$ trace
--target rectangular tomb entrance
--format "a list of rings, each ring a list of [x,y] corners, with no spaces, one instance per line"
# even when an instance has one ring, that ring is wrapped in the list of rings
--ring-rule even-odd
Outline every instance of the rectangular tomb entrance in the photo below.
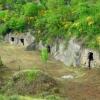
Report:
[[[24,46],[24,39],[20,39],[21,42]]]
[[[14,42],[14,37],[11,37],[11,41]]]

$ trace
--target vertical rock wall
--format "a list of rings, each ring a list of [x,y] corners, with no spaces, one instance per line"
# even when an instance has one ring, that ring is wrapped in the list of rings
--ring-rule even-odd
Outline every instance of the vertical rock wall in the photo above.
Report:
[[[78,42],[77,43],[75,38],[71,38],[67,44],[65,40],[58,40],[54,42],[56,43],[52,43],[54,44],[49,46],[51,47],[50,50],[52,55],[55,59],[60,61],[64,63],[67,66],[77,66],[88,67],[88,53],[91,51],[93,54],[93,58],[94,58],[92,62],[91,61],[91,66],[94,67],[100,66],[100,56],[98,52],[87,48],[83,48],[82,45],[81,46]],[[41,50],[41,49],[46,47],[46,45],[41,42],[43,41],[40,41],[38,45],[35,45],[34,40],[35,42],[35,38],[33,37],[29,34],[17,36],[12,34],[8,34],[5,36],[5,40],[10,43],[12,44],[21,45],[21,43],[20,39],[23,38],[24,40],[24,45],[29,47],[29,50],[31,47],[31,50],[36,47],[37,49]],[[11,41],[11,37],[14,37],[14,42]]]
[[[53,46],[52,49],[53,49],[52,52],[53,55],[56,60],[58,60],[62,61],[65,65],[70,66],[79,66],[80,64],[80,60],[79,62],[80,56],[81,46],[76,43],[75,44],[74,38],[70,40],[68,44],[67,44],[64,42],[59,43],[59,49],[55,51],[54,50],[56,46]]]
[[[90,49],[83,49],[81,53],[81,59],[80,60],[81,66],[86,67],[88,67],[88,58],[87,60],[88,56],[88,52],[89,54],[90,50],[93,54],[93,61],[91,61],[91,66],[94,67],[99,67],[100,65],[100,56],[98,52]]]
[[[35,41],[35,37],[34,37],[29,33],[31,32],[26,32],[28,33],[16,34],[10,33],[5,36],[5,41],[11,44],[18,45],[19,46],[23,46],[27,47],[28,46]],[[12,39],[13,37],[13,41]]]
[[[100,57],[98,52],[90,49],[84,48],[79,43],[75,41],[75,38],[71,38],[69,42],[69,43],[64,42],[66,41],[60,41],[59,43],[55,42],[52,46],[51,44],[51,53],[55,59],[60,61],[62,62],[67,66],[75,66],[75,67],[77,66],[88,67],[88,54],[90,51],[94,54],[93,55],[94,60],[91,62],[91,66],[94,67],[99,67],[100,65]],[[44,47],[42,43],[42,40],[39,44],[39,49],[40,49]]]

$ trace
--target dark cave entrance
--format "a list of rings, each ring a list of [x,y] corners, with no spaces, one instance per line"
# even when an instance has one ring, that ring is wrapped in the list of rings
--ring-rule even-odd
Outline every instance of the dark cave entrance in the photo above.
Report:
[[[24,39],[20,39],[21,42],[24,46]]]
[[[51,49],[50,45],[47,45],[47,49],[48,53],[51,53]]]
[[[14,42],[15,38],[14,40],[14,37],[11,37],[11,41]]]

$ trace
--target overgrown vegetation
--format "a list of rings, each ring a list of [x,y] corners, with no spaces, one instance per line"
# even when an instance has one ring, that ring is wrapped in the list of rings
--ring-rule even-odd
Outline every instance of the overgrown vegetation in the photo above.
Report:
[[[34,29],[35,31],[35,36],[36,36],[38,41],[41,39],[47,43],[49,40],[49,44],[53,39],[58,38],[68,38],[72,36],[74,36],[78,38],[83,38],[83,43],[85,40],[85,46],[89,47],[90,48],[98,48],[99,50],[100,40],[98,37],[100,37],[100,33],[99,35],[100,29],[100,5],[100,0],[41,0],[37,2],[36,1],[38,0],[0,0],[0,34],[1,36],[11,31],[24,31],[28,29]]]
[[[41,53],[41,59],[43,62],[44,64],[45,62],[45,66],[47,69],[47,63],[49,56],[48,58],[48,53],[47,48],[42,48]]]
[[[3,67],[3,63],[1,57],[0,58],[0,67]]]
[[[56,91],[60,92],[59,91],[59,90],[57,86],[58,86],[57,82],[51,77],[48,75],[40,71],[40,70],[33,69],[31,70],[25,70],[15,73],[11,79],[11,80],[8,81],[5,86],[2,87],[1,92],[2,93],[8,95],[17,95],[15,94],[22,95],[37,95],[45,93],[48,93],[49,95],[51,94],[55,94],[53,95],[57,94]]]
[[[26,52],[23,48],[19,48],[9,44],[3,43],[4,44],[0,44],[0,53],[3,64],[7,67],[8,67],[6,70],[4,66],[4,70],[0,71],[0,93],[1,95],[0,100],[8,100],[10,99],[8,98],[13,98],[9,100],[30,100],[32,95],[32,100],[41,100],[43,97],[43,100],[67,100],[67,98],[71,100],[80,100],[82,99],[87,100],[92,99],[90,100],[95,100],[95,99],[99,100],[100,96],[100,90],[99,86],[100,82],[100,69],[98,68],[94,68],[90,70],[86,69],[88,68],[70,67],[66,67],[61,63],[58,61],[56,61],[50,57],[48,61],[48,68],[45,68],[45,67],[40,58],[40,54],[34,51]],[[73,79],[64,79],[63,76],[68,76],[66,75],[70,76],[69,75],[73,76]],[[20,72],[19,69],[19,65],[20,67]]]
[[[24,80],[28,82],[28,83],[32,82],[32,81],[37,79],[41,72],[39,70],[33,69],[31,70],[24,70],[19,72],[14,75],[14,79],[17,81],[19,78],[20,80],[20,76],[27,78]]]

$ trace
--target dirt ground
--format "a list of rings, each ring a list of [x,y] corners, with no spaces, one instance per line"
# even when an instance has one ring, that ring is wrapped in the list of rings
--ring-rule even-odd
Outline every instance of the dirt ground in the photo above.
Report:
[[[25,49],[21,47],[15,46],[10,45],[5,43],[1,43],[3,44],[0,44],[0,55],[4,65],[9,69],[4,73],[0,72],[0,78],[3,77],[5,79],[9,77],[16,71],[27,69],[37,68],[47,73],[54,78],[59,82],[60,82],[59,89],[60,87],[60,92],[61,96],[68,98],[68,100],[100,100],[100,71],[99,67],[98,69],[95,68],[90,70],[87,68],[81,68],[77,67],[77,68],[69,66],[70,67],[68,67],[64,65],[60,62],[55,60],[50,56],[48,62],[47,61],[47,66],[41,61],[40,54],[38,51],[25,51]],[[73,76],[73,78],[62,78],[62,76],[66,76],[69,75]],[[67,100],[66,98],[65,100]]]

